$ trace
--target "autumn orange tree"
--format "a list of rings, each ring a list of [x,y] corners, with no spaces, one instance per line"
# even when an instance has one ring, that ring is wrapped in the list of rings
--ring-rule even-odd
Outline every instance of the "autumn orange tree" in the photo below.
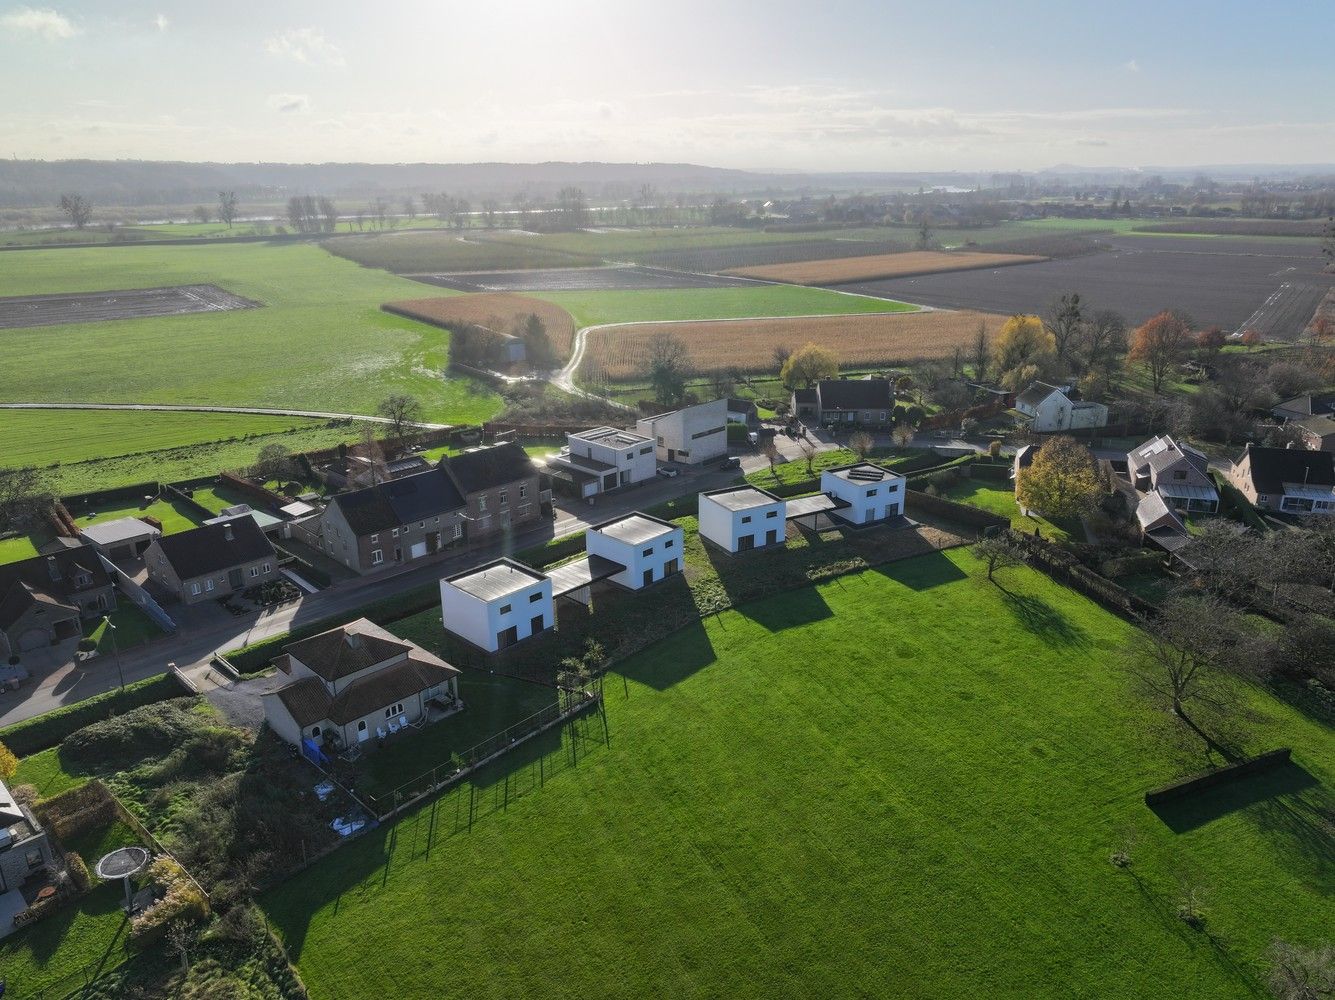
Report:
[[[1167,374],[1179,365],[1193,343],[1190,321],[1179,313],[1166,309],[1148,320],[1134,332],[1129,356],[1130,360],[1144,365],[1150,374],[1153,392],[1157,395]]]
[[[1092,511],[1105,491],[1094,457],[1088,449],[1071,437],[1059,436],[1043,444],[1029,467],[1021,471],[1016,484],[1016,499],[1022,508],[1039,512],[1051,519],[1079,517]]]

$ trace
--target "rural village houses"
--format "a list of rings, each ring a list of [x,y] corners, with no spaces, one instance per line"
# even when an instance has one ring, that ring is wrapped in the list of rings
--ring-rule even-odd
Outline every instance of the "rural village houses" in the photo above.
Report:
[[[87,545],[74,543],[54,546],[51,552],[18,562],[0,565],[0,656],[6,657],[23,651],[47,647],[83,635],[83,622],[105,615],[117,606],[114,584],[95,549]],[[72,539],[61,539],[65,543],[73,543]]]
[[[729,400],[718,399],[639,419],[637,423],[637,431],[654,442],[656,458],[664,461],[695,465],[723,457],[727,452],[727,431]]]
[[[461,671],[408,640],[400,638],[363,618],[287,645],[275,663],[292,681],[262,696],[266,721],[278,737],[298,747],[304,740],[336,750],[358,747],[371,739],[398,733],[402,726],[414,726],[462,707],[458,699],[457,678]]]
[[[1249,443],[1228,473],[1228,479],[1252,504],[1261,509],[1302,515],[1312,513],[1335,514],[1335,457],[1329,452],[1292,448],[1257,447]]]
[[[547,466],[553,478],[568,485],[568,492],[578,498],[586,498],[653,479],[656,472],[653,441],[642,434],[608,426],[599,426],[567,435],[567,445],[554,455],[548,457]]]
[[[1067,389],[1036,381],[1016,396],[1015,409],[1031,421],[1031,429],[1036,432],[1050,432],[1102,427],[1107,424],[1108,408],[1102,403],[1074,400]]]
[[[889,380],[884,378],[821,379],[813,387],[796,389],[792,394],[791,403],[792,413],[799,419],[809,424],[881,427],[889,425],[893,421],[894,391]]]
[[[269,539],[250,515],[243,514],[232,518],[152,540],[144,556],[150,582],[171,598],[189,605],[220,598],[278,579],[277,555]]]
[[[45,831],[31,810],[17,802],[6,784],[0,780],[0,938],[16,925],[14,918],[27,910],[28,906],[20,889],[29,878],[53,860],[52,848]]]

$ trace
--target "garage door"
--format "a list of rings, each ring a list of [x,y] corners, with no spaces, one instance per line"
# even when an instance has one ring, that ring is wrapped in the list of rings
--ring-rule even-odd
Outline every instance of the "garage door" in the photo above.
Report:
[[[427,543],[423,541],[412,544],[410,551],[410,558],[414,559],[424,557],[427,552]]]
[[[110,557],[114,560],[133,558],[135,554],[135,550],[133,544],[124,544],[113,547],[110,553]]]
[[[48,647],[50,643],[49,633],[43,629],[31,629],[19,635],[18,644],[19,649],[23,651],[34,650]]]

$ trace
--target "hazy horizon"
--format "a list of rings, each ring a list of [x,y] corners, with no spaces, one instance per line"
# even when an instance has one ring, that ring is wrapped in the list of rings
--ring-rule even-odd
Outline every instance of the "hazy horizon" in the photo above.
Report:
[[[1062,3],[963,4],[953,9],[846,1],[814,8],[785,1],[754,11],[687,0],[668,9],[640,3],[589,2],[560,8],[510,0],[479,9],[424,3],[239,3],[220,14],[182,2],[126,2],[111,10],[87,0],[11,4],[0,0],[0,79],[7,93],[26,96],[0,110],[0,156],[22,159],[116,159],[290,163],[683,162],[750,170],[833,172],[1042,170],[1059,164],[1102,169],[1238,164],[1327,165],[1335,156],[1335,113],[1329,103],[1325,33],[1304,27],[1326,23],[1330,8],[1314,0],[1288,0],[1265,10],[1234,1],[1210,6],[1130,2],[1116,9],[1077,11]],[[1256,67],[1270,37],[1284,44],[1284,60]]]

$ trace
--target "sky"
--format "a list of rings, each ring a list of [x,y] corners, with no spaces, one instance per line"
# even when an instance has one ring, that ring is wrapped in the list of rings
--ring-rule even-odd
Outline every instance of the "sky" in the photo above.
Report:
[[[668,161],[741,168],[837,171],[896,170],[1034,170],[1061,164],[1128,167],[1244,163],[1335,163],[1335,0],[1099,2],[937,2],[628,0],[419,0],[229,3],[48,0],[0,2],[0,155],[22,159],[105,158],[287,162]]]

